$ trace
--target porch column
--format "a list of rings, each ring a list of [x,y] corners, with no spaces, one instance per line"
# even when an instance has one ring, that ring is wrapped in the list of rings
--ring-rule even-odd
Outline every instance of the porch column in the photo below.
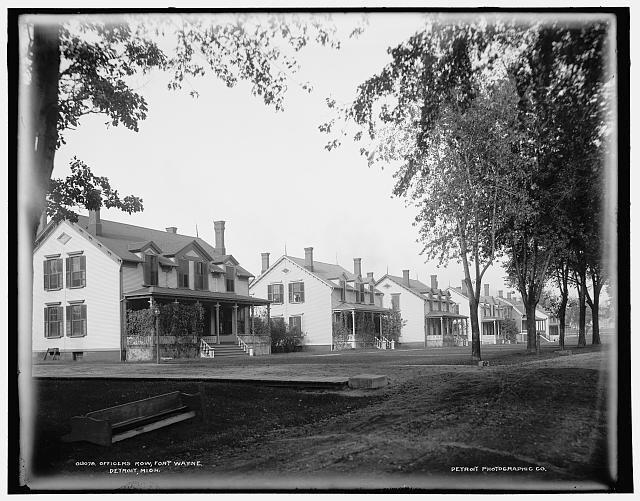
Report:
[[[233,335],[237,337],[238,331],[238,327],[237,323],[238,317],[238,305],[234,304],[233,308],[232,323],[232,331]]]
[[[440,332],[440,336],[444,337],[444,328],[443,317],[440,317],[440,328],[441,326]]]
[[[381,338],[383,335],[383,316],[381,312],[379,315],[380,333]]]
[[[355,314],[355,310],[352,310],[352,348],[356,348],[355,333],[355,325],[356,319]]]
[[[255,334],[254,317],[254,305],[251,305],[250,308],[250,330],[252,334]]]
[[[219,344],[220,342],[220,320],[219,316],[220,304],[216,302],[215,307],[215,329],[216,343]]]
[[[244,323],[245,321],[244,329],[244,333],[247,335],[251,333],[250,326],[249,318],[246,317],[251,317],[251,324],[252,322],[251,310],[252,306],[246,306],[244,310]]]
[[[271,335],[271,331],[270,312],[270,303],[268,303],[267,306],[267,327],[269,336]]]

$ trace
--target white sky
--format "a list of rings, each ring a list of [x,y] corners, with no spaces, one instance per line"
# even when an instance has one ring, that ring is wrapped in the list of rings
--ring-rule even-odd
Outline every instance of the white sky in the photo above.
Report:
[[[390,58],[386,50],[410,36],[421,26],[422,14],[383,13],[370,15],[370,25],[360,38],[344,41],[341,50],[311,46],[298,56],[302,67],[295,79],[312,83],[315,91],[309,94],[292,85],[285,99],[285,112],[278,112],[250,94],[247,83],[229,89],[211,75],[192,82],[201,95],[195,100],[188,95],[189,87],[177,92],[166,90],[167,76],[159,73],[144,77],[141,90],[149,105],[149,113],[137,134],[123,127],[105,127],[105,116],[84,117],[78,130],[65,132],[66,144],[57,153],[53,177],[67,176],[69,161],[74,155],[88,164],[96,175],[107,176],[121,194],[134,194],[144,199],[144,213],[131,215],[103,208],[102,218],[158,229],[177,225],[179,233],[194,235],[197,224],[199,236],[214,244],[213,220],[226,220],[226,247],[247,269],[258,276],[261,267],[260,252],[271,252],[271,263],[286,251],[290,255],[304,257],[304,247],[313,246],[315,260],[336,263],[352,271],[354,257],[362,257],[363,273],[373,271],[377,279],[387,271],[400,276],[403,269],[428,284],[430,274],[438,274],[439,287],[458,286],[463,276],[462,265],[452,262],[444,269],[420,256],[417,228],[412,227],[415,211],[399,199],[391,199],[393,169],[370,168],[358,152],[359,146],[346,141],[340,149],[329,152],[323,149],[328,137],[317,129],[330,115],[324,100],[329,95],[341,102],[353,99],[357,85],[381,69]],[[491,294],[507,288],[502,282],[503,270],[490,268],[483,283],[489,283]]]

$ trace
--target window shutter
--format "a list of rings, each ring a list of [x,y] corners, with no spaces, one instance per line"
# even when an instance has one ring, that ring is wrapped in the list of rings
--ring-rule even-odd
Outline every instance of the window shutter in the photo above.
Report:
[[[56,308],[57,310],[57,317],[58,329],[57,331],[59,336],[62,336],[63,318],[63,307],[61,306]]]
[[[148,255],[145,255],[143,266],[143,280],[144,284],[149,285],[150,285],[150,264],[149,260]]]
[[[72,307],[70,306],[66,306],[66,316],[65,320],[66,324],[66,334],[69,338],[71,336],[72,318]]]
[[[279,300],[281,303],[284,302],[284,285],[282,284],[277,285],[279,292]]]
[[[45,337],[46,339],[49,335],[49,331],[48,314],[48,309],[46,306],[44,309],[44,331]]]
[[[71,287],[72,283],[71,282],[71,258],[66,258],[65,262],[66,268],[66,286],[67,288]]]
[[[305,295],[304,282],[301,282],[300,285],[300,295],[301,293],[300,301],[303,302],[305,301]]]
[[[268,300],[271,301],[273,300],[273,287],[272,285],[268,285]]]
[[[208,282],[208,278],[209,274],[208,265],[207,263],[202,263],[203,271],[203,290],[207,290],[209,289]]]
[[[48,286],[49,282],[48,278],[49,278],[48,274],[47,265],[47,261],[46,259],[43,263],[43,270],[44,284],[44,288],[46,291],[49,287]]]
[[[83,287],[86,286],[86,256],[82,255],[81,257],[80,255],[80,260],[81,278],[82,284],[81,284]]]
[[[81,307],[82,328],[82,334],[85,335],[87,334],[87,306],[84,304],[82,304]]]
[[[288,291],[289,301],[290,303],[293,302],[293,283],[289,283],[288,286]]]

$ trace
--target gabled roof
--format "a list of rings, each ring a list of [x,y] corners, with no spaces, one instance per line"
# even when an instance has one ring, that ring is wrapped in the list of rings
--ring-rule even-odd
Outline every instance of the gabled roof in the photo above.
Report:
[[[524,303],[519,299],[515,299],[499,298],[501,301],[510,305],[521,315],[526,318],[526,309]],[[550,318],[550,315],[546,312],[536,307],[536,313],[543,315],[547,318]],[[545,318],[536,316],[536,320],[544,320]]]
[[[484,304],[499,305],[500,303],[499,298],[492,296],[487,296],[481,295],[479,303]],[[454,291],[468,299],[469,295],[463,291],[461,287],[449,287],[449,291],[450,290]]]
[[[238,263],[231,255],[222,255],[216,252],[215,248],[201,238],[142,227],[129,224],[110,221],[102,219],[102,235],[91,235],[124,261],[139,262],[143,261],[132,250],[151,242],[165,255],[170,256],[174,255],[192,243],[199,247],[210,257],[214,263],[221,263],[228,260]],[[83,229],[87,229],[89,220],[88,216],[79,215],[77,224]],[[241,276],[252,277],[252,274],[240,266],[236,266],[237,274]],[[160,258],[161,263],[170,266],[174,264],[169,260]],[[215,272],[224,272],[221,268],[211,265],[211,270]]]
[[[352,273],[351,273],[341,266],[336,264],[331,264],[313,260],[313,271],[309,271],[324,280],[342,279],[344,274],[347,278],[347,280],[354,281],[358,278]],[[286,256],[291,260],[300,266],[305,267],[305,259],[303,259],[291,256]]]
[[[409,285],[407,286],[403,277],[394,276],[386,273],[381,279],[376,282],[376,286],[381,283],[384,278],[387,278],[400,286],[413,293],[424,300],[428,300],[430,298],[426,295],[429,293],[447,296],[446,291],[439,289],[433,289],[420,281],[413,279],[409,279]]]

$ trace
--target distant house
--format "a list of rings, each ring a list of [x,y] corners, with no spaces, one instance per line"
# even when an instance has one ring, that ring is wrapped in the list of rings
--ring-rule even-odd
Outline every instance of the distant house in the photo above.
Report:
[[[213,343],[235,341],[239,335],[248,334],[253,307],[267,305],[267,301],[249,296],[248,280],[253,275],[241,266],[233,256],[227,253],[224,243],[225,221],[215,221],[216,246],[212,246],[200,238],[179,234],[174,226],[162,231],[100,219],[100,211],[91,211],[89,216],[80,216],[76,223],[65,221],[47,224],[37,236],[33,256],[34,270],[32,348],[34,355],[39,357],[51,348],[58,348],[63,358],[127,360],[126,327],[127,311],[150,308],[152,304],[181,303],[192,304],[198,301],[204,308],[204,336],[214,337]]]
[[[494,297],[489,294],[489,284],[484,284],[484,295],[480,296],[478,308],[478,321],[480,328],[480,338],[482,344],[500,344],[505,341],[505,337],[500,328],[500,323],[502,320],[511,319],[512,315],[510,306],[500,301],[500,297]],[[465,315],[470,317],[469,294],[464,280],[462,280],[461,287],[449,287],[448,291],[453,299],[460,305],[460,312]],[[470,342],[472,338],[472,333],[470,328],[468,334],[468,341]],[[503,293],[499,290],[499,296]]]
[[[518,337],[518,342],[527,342],[527,318],[525,306],[522,300],[511,293],[508,293],[506,298],[502,297],[497,298],[503,303],[511,307],[512,314],[512,318],[520,330]],[[536,309],[536,331],[548,340],[557,341],[557,337],[550,339],[550,320],[554,320],[553,324],[554,326],[558,324],[557,319],[553,319],[549,314],[539,309]]]
[[[270,265],[268,253],[262,253],[262,272],[250,285],[250,292],[253,297],[268,299],[271,303],[271,317],[274,322],[280,319],[291,327],[297,327],[304,335],[302,342],[305,350],[331,350],[337,346],[333,336],[333,322],[343,322],[345,327],[350,331],[349,343],[352,348],[367,346],[364,334],[371,336],[380,336],[382,317],[390,312],[382,306],[382,293],[376,289],[372,274],[362,277],[361,258],[354,258],[354,268],[352,273],[338,265],[326,263],[314,260],[312,246],[305,249],[305,259],[286,255],[282,256]],[[364,333],[365,328],[372,330]]]
[[[431,287],[409,277],[409,270],[403,270],[403,277],[386,274],[376,282],[376,287],[384,292],[383,302],[384,306],[400,312],[403,321],[405,321],[399,341],[402,346],[432,347],[462,345],[466,344],[468,325],[466,316],[460,313],[459,307],[448,292],[438,288],[437,275],[431,275]]]

